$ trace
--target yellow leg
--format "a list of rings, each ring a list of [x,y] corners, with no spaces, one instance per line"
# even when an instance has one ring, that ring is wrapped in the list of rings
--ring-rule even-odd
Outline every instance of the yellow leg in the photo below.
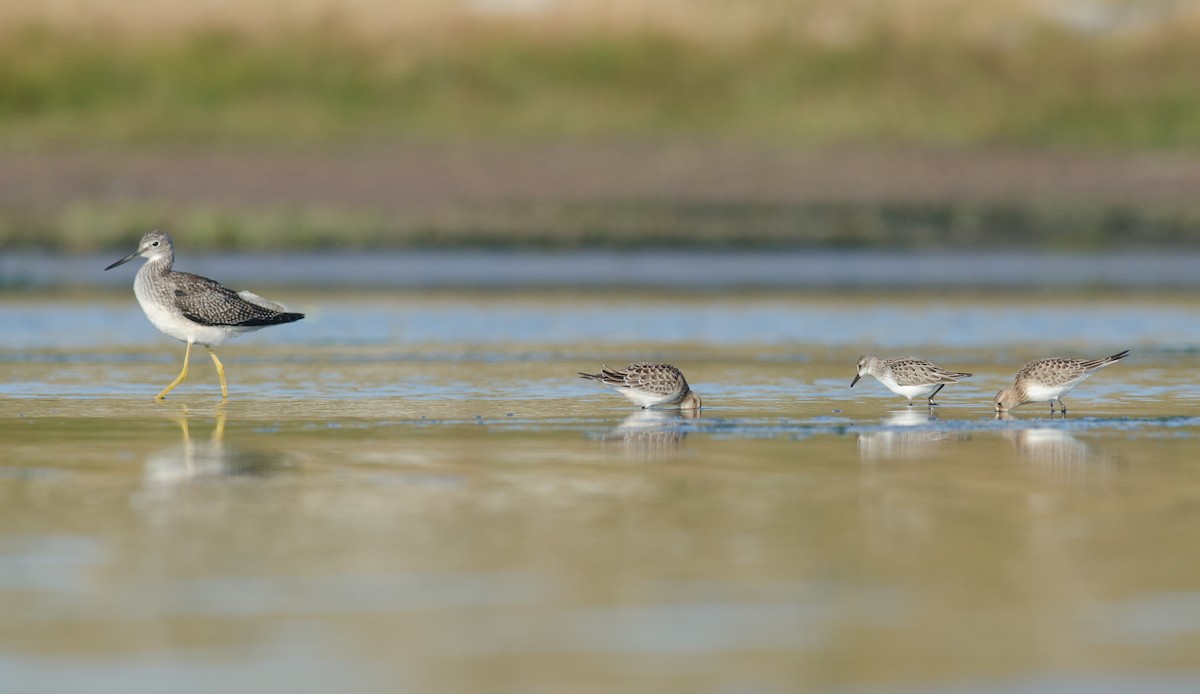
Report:
[[[156,396],[156,400],[162,400],[168,393],[185,380],[188,374],[188,367],[190,359],[190,354],[192,343],[188,342],[182,369],[180,373],[173,382],[172,382],[161,392]]]
[[[223,400],[228,399],[226,381],[223,366],[214,351],[210,346],[206,345],[205,347],[213,361],[216,367],[219,376]]]

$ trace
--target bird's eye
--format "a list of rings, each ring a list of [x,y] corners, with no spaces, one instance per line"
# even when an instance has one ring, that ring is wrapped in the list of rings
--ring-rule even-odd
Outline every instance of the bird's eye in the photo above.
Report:
[[[160,241],[153,241],[151,245],[155,247],[159,246]]]

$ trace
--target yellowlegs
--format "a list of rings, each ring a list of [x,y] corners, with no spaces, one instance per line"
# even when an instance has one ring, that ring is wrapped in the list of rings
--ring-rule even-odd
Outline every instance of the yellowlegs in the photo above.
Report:
[[[191,347],[195,343],[203,344],[217,367],[223,400],[228,397],[223,366],[212,348],[233,337],[271,325],[293,322],[304,318],[304,314],[287,312],[284,307],[247,291],[235,292],[210,279],[189,273],[173,271],[173,244],[170,234],[156,229],[144,235],[136,251],[104,269],[109,270],[140,256],[148,259],[136,276],[134,287],[136,298],[150,322],[163,333],[187,344],[182,371],[155,399],[161,399],[187,378]]]
[[[994,400],[996,412],[1002,413],[1026,403],[1035,402],[1049,402],[1052,415],[1054,411],[1054,403],[1056,399],[1063,414],[1067,411],[1061,397],[1073,389],[1094,372],[1127,356],[1130,352],[1126,350],[1102,359],[1049,358],[1033,360],[1024,365],[1016,375],[1013,386],[999,391]]]
[[[599,374],[578,373],[583,378],[607,384],[636,404],[644,409],[659,406],[676,406],[681,409],[696,410],[701,408],[701,397],[691,390],[681,371],[673,365],[649,362],[635,362],[621,370],[611,369],[604,364]]]
[[[865,375],[872,375],[892,392],[907,398],[910,407],[916,397],[926,397],[931,407],[937,405],[933,401],[934,396],[947,384],[957,383],[960,379],[973,376],[969,373],[948,371],[928,361],[911,357],[903,357],[884,359],[869,355],[860,358],[857,368],[857,374],[850,384],[851,388]]]

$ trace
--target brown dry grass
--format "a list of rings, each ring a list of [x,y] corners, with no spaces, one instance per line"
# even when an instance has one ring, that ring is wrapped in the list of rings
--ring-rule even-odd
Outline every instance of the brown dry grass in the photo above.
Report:
[[[215,26],[251,34],[271,35],[299,27],[334,26],[366,36],[423,41],[449,39],[467,27],[484,25],[501,30],[523,29],[564,34],[648,29],[713,40],[782,32],[832,44],[848,43],[883,30],[892,36],[921,40],[940,35],[952,35],[964,40],[1010,40],[1022,31],[1040,23],[1063,25],[1085,31],[1170,32],[1195,31],[1200,21],[1200,8],[1196,4],[1159,0],[817,0],[473,0],[454,2],[443,0],[211,0],[207,2],[160,2],[156,0],[46,0],[0,3],[0,30],[39,25],[58,30],[111,33],[157,40]]]

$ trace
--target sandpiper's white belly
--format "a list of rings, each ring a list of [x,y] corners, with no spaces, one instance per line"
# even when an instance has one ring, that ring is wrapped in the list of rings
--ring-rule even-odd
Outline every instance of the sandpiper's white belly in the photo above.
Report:
[[[924,398],[929,398],[939,386],[939,384],[913,385],[899,385],[892,379],[888,378],[886,379],[879,379],[889,390],[898,395],[904,396],[909,399]]]
[[[634,403],[643,408],[657,406],[672,403],[676,399],[675,395],[666,395],[656,394],[625,387],[616,387],[615,389]]]
[[[1083,379],[1081,378],[1073,382],[1055,386],[1049,386],[1042,384],[1025,384],[1024,388],[1026,396],[1033,402],[1044,402],[1054,400],[1066,394],[1076,387]]]

